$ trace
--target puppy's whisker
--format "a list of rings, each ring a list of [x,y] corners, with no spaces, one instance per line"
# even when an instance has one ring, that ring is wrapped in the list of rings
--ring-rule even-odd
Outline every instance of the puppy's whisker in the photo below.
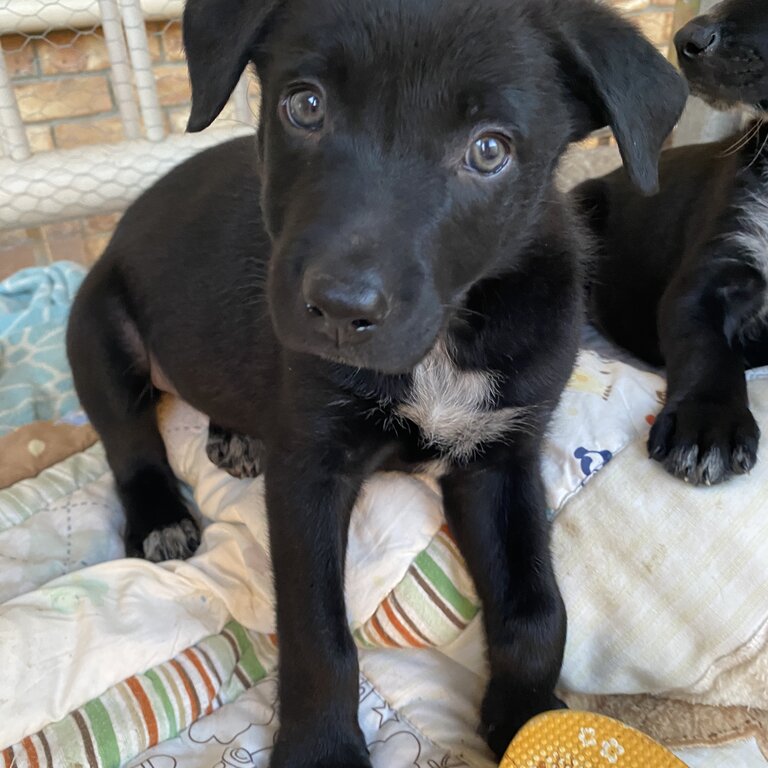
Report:
[[[247,121],[233,117],[228,117],[226,118],[219,118],[216,124],[217,126],[226,127],[241,127],[253,130],[257,129],[257,123]],[[251,108],[251,113],[256,121],[258,121],[258,116]]]
[[[447,304],[443,304],[443,309],[455,312],[460,315],[470,315],[475,316],[482,319],[486,319],[487,315],[478,311],[470,309],[461,305]]]
[[[750,168],[753,166],[762,155],[765,149],[768,144],[768,134],[761,144],[752,160],[747,167]]]
[[[260,280],[254,280],[239,286],[239,290],[243,292],[250,292],[254,290],[258,290],[263,291],[267,284],[266,278]]]
[[[758,132],[760,127],[760,123],[756,122],[749,127],[741,138],[737,140],[727,152],[722,156],[727,156],[737,151],[746,145]]]
[[[728,157],[738,152],[758,133],[761,126],[761,122],[757,122],[749,128],[745,133],[745,134],[736,140],[733,145],[718,156],[722,158]]]

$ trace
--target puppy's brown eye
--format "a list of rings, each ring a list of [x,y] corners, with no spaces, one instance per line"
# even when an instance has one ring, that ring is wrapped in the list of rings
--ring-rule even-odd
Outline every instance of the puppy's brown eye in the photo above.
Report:
[[[310,88],[302,88],[291,93],[285,98],[283,104],[286,115],[293,126],[303,131],[316,131],[323,127],[325,116],[325,105],[323,96],[318,89]]]
[[[469,147],[465,159],[466,165],[473,170],[484,175],[494,175],[500,172],[508,165],[512,152],[511,147],[507,139],[498,134],[489,133],[476,138]]]

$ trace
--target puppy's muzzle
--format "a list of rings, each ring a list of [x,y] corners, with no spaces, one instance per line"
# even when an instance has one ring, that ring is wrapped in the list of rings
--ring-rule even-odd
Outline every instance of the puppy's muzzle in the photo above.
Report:
[[[675,44],[680,61],[686,60],[693,61],[705,56],[710,56],[716,53],[720,47],[722,40],[722,36],[719,24],[706,17],[694,19],[684,26],[675,36]]]
[[[380,278],[375,272],[366,270],[340,279],[317,269],[308,269],[302,281],[302,292],[306,310],[306,321],[315,332],[323,334],[335,342],[337,348],[370,340],[389,315],[390,306]]]

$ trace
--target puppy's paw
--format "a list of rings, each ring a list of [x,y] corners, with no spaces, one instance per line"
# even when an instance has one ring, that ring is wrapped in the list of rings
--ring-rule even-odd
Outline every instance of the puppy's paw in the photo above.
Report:
[[[673,406],[667,406],[658,417],[650,433],[648,447],[651,458],[661,462],[669,473],[693,485],[712,485],[720,483],[732,476],[749,473],[756,463],[760,431],[749,409],[738,403],[717,404],[690,399]]]
[[[186,559],[194,554],[200,543],[200,535],[198,527],[192,519],[188,518],[151,532],[143,541],[142,546],[144,558],[152,562],[160,562],[175,559]]]
[[[305,737],[297,740],[289,739],[278,739],[268,768],[372,768],[368,752],[362,740],[338,744],[332,747],[328,745],[327,733],[324,738],[313,739]]]
[[[126,538],[126,549],[128,557],[137,557],[145,559],[151,562],[160,562],[176,559],[184,560],[192,556],[200,545],[200,534],[198,526],[190,516],[186,516],[179,520],[153,530],[144,535],[129,534]]]
[[[298,761],[288,762],[283,761],[282,758],[273,758],[269,765],[269,768],[373,768],[370,760],[352,762],[344,758],[338,758],[334,756],[328,758],[324,758],[317,760],[312,759],[306,760],[299,758]]]
[[[529,691],[514,691],[508,686],[492,681],[486,693],[482,706],[482,713],[480,731],[497,759],[501,760],[518,731],[531,719],[544,712],[567,708],[565,704],[552,693],[540,696]]]
[[[222,429],[210,423],[206,447],[206,453],[213,464],[237,478],[255,478],[261,473],[265,450],[264,444],[261,440],[238,433]]]

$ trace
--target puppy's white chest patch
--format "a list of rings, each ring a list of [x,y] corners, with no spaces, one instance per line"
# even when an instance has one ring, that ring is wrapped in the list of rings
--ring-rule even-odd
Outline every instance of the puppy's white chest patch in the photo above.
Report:
[[[741,230],[733,236],[733,241],[747,252],[754,265],[768,282],[768,174],[766,174],[761,188],[756,192],[751,193],[743,205],[739,219]],[[768,319],[768,292],[765,294],[763,306],[755,322],[762,324]]]
[[[497,382],[491,372],[462,371],[453,362],[443,342],[439,342],[430,354],[418,365],[413,374],[413,385],[408,400],[397,407],[398,415],[415,423],[420,429],[424,443],[440,450],[447,458],[459,461],[471,458],[483,443],[500,440],[511,431],[525,429],[528,408],[512,408],[494,409],[493,404],[497,394]]]
[[[742,213],[739,219],[743,229],[734,236],[735,241],[748,252],[755,264],[768,280],[768,173],[763,181],[762,188],[757,192],[752,192],[742,207]]]

